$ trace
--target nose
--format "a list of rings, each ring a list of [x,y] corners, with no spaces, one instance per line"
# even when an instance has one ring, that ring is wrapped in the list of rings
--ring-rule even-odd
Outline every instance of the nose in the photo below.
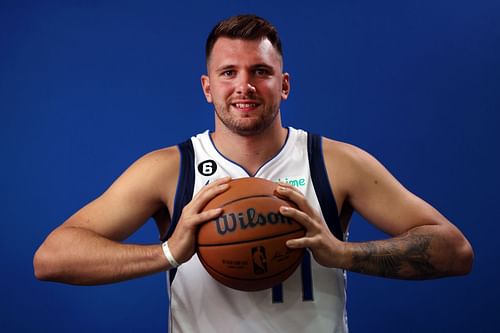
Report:
[[[242,95],[253,94],[256,92],[256,88],[254,84],[252,82],[251,77],[252,76],[247,73],[241,73],[238,77],[236,88],[236,93]]]

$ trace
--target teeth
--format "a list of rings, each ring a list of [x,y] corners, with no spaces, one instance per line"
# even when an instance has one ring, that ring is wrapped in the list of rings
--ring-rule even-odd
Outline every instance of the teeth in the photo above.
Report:
[[[257,104],[253,104],[253,103],[251,104],[241,103],[237,103],[235,104],[237,108],[249,108],[253,107],[252,108],[257,106]]]

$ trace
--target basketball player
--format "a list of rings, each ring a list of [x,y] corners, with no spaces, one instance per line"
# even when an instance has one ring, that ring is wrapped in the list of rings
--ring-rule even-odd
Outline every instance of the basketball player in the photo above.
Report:
[[[200,133],[184,143],[149,153],[137,161],[116,180],[106,192],[77,212],[48,236],[35,255],[34,263],[36,278],[74,284],[89,285],[115,282],[167,271],[170,302],[169,332],[344,332],[348,331],[345,308],[345,270],[386,277],[405,279],[424,279],[466,274],[470,271],[473,259],[472,248],[461,232],[434,208],[408,191],[374,158],[357,147],[281,125],[280,104],[290,93],[289,75],[284,73],[281,43],[275,28],[262,18],[244,14],[221,22],[211,31],[206,46],[207,74],[200,77],[204,95],[215,108],[215,131]],[[305,237],[288,241],[288,247],[308,249],[301,265],[289,279],[272,289],[256,292],[242,292],[225,287],[211,278],[202,267],[195,253],[195,232],[199,225],[220,215],[221,208],[200,212],[208,201],[227,189],[229,179],[249,176],[266,178],[273,181],[287,179],[296,186],[284,183],[276,184],[276,194],[295,202],[298,208],[282,208],[281,213],[296,220],[307,229]],[[389,234],[392,238],[361,243],[346,242],[345,236],[353,209],[357,211],[376,227]],[[121,243],[151,217],[156,220],[163,244],[135,245]]]

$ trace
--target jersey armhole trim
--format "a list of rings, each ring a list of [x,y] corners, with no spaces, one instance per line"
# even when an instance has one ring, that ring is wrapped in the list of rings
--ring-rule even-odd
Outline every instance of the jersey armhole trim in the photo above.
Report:
[[[340,225],[340,221],[337,207],[335,199],[329,180],[324,160],[322,145],[322,137],[315,134],[308,133],[307,139],[309,164],[312,182],[325,220],[330,230],[337,239],[344,240],[344,236]]]
[[[177,145],[180,153],[180,167],[179,174],[174,201],[174,206],[170,225],[166,234],[162,242],[166,241],[173,233],[180,218],[184,206],[191,201],[194,188],[194,149],[191,140],[189,139]],[[169,284],[172,284],[178,269],[174,268],[167,272],[168,280]]]
[[[191,201],[194,188],[194,149],[190,139],[177,145],[180,153],[180,167],[175,196],[174,201],[174,206],[171,219],[171,222],[165,237],[161,240],[165,241],[172,235],[179,220],[184,206]]]

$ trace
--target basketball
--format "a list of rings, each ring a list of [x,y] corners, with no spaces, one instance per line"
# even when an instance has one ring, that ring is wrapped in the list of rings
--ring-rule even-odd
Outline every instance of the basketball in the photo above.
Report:
[[[236,179],[229,182],[229,189],[211,200],[204,209],[223,208],[223,214],[216,219],[205,223],[200,227],[197,236],[197,254],[203,266],[214,279],[227,286],[236,289],[246,291],[255,291],[271,288],[287,279],[295,270],[301,261],[304,249],[290,249],[286,247],[285,242],[290,239],[304,237],[305,229],[297,222],[279,213],[279,206],[294,206],[294,204],[279,198],[273,194],[277,184],[264,179],[251,177]]]

